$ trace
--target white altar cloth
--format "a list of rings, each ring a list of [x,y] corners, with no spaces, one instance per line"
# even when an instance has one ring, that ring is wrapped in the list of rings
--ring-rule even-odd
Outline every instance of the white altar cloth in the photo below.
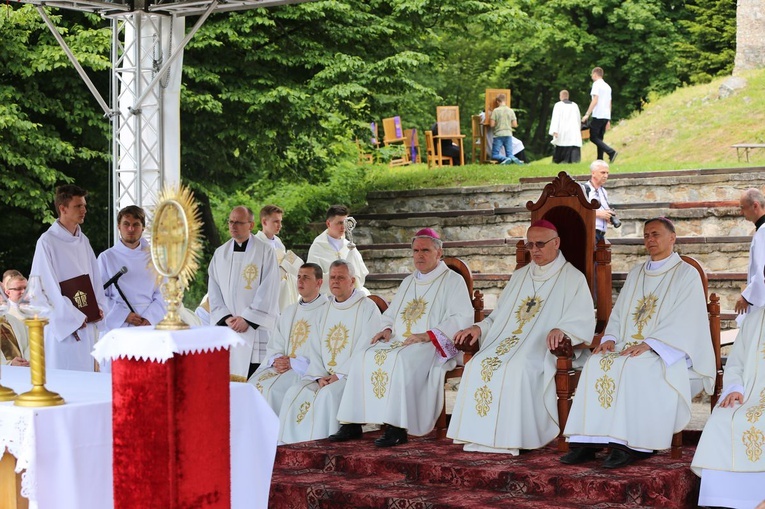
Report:
[[[0,403],[0,452],[7,448],[17,460],[16,472],[26,471],[22,476],[22,494],[30,500],[30,509],[108,509],[113,507],[111,374],[59,370],[48,370],[46,388],[61,394],[66,401],[64,406],[37,408],[15,407],[12,402]],[[231,453],[232,509],[266,508],[276,450],[279,420],[253,385],[240,383],[231,383]],[[2,366],[0,383],[22,394],[31,388],[29,368]]]

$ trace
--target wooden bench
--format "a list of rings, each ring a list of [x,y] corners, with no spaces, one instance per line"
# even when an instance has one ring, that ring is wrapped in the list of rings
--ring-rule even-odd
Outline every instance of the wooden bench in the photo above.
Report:
[[[735,144],[731,146],[737,150],[737,158],[739,162],[740,160],[741,150],[743,150],[745,155],[746,161],[748,164],[749,160],[749,151],[753,149],[765,149],[765,144],[761,143],[743,143],[739,144]]]

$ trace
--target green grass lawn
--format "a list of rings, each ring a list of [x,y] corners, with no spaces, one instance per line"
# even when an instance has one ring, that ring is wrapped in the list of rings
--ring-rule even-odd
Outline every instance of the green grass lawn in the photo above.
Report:
[[[765,71],[759,70],[741,74],[747,81],[747,87],[726,98],[720,98],[718,92],[720,85],[728,78],[720,78],[708,84],[682,88],[667,96],[655,98],[645,104],[643,110],[630,118],[622,120],[606,134],[605,140],[620,153],[617,162],[611,166],[611,173],[624,173],[706,168],[729,168],[751,166],[765,166],[765,149],[751,152],[750,163],[737,162],[736,151],[731,145],[737,143],[765,143]],[[582,151],[582,163],[575,165],[554,165],[549,157],[524,166],[508,165],[470,165],[427,170],[427,164],[390,168],[383,165],[370,166],[366,177],[369,190],[398,190],[423,188],[476,186],[518,183],[520,177],[552,176],[563,170],[573,175],[589,173],[589,163],[596,158],[596,148],[591,142],[585,142]]]

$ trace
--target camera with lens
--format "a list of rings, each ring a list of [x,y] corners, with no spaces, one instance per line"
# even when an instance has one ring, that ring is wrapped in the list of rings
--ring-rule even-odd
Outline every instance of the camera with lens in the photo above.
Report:
[[[614,228],[620,228],[622,224],[622,223],[614,212],[610,217],[610,222]]]

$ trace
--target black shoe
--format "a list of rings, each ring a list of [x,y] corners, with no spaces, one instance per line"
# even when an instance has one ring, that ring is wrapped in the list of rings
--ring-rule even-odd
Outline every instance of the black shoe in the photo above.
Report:
[[[328,438],[330,441],[341,442],[361,438],[363,433],[361,424],[342,424],[339,430],[334,434],[329,436]]]
[[[560,462],[570,465],[574,465],[596,460],[596,454],[601,448],[581,447],[572,446],[567,454],[559,458]]]
[[[618,152],[614,151],[614,152],[610,157],[610,161],[608,162],[612,163],[615,162],[616,159],[618,155]]]
[[[611,469],[620,468],[628,465],[638,460],[649,457],[654,454],[651,452],[643,452],[615,447],[612,447],[610,453],[603,463],[601,467]]]
[[[388,425],[384,435],[374,441],[374,444],[379,447],[389,447],[407,443],[408,439],[406,429]]]

